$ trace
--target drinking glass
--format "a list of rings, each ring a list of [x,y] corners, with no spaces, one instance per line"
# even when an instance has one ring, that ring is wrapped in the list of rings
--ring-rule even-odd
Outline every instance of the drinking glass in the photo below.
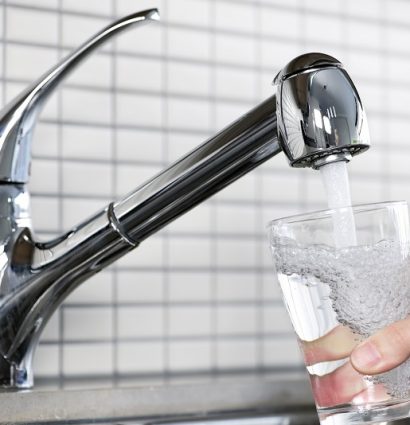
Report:
[[[316,212],[279,219],[269,223],[269,234],[274,263],[285,304],[291,319],[308,372],[321,425],[381,423],[410,416],[410,360],[390,371],[374,376],[363,376],[355,370],[350,361],[350,353],[357,344],[379,330],[396,321],[406,318],[410,312],[410,235],[407,203],[402,201],[362,205]]]

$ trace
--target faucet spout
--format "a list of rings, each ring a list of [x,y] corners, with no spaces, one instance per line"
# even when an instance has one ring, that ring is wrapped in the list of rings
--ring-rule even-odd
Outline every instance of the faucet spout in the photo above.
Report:
[[[291,166],[316,168],[327,161],[345,160],[368,148],[367,126],[360,98],[353,84],[339,62],[329,56],[318,53],[303,55],[288,64],[276,79],[276,93],[176,162],[140,186],[122,200],[111,202],[108,206],[58,238],[47,242],[36,242],[31,225],[28,192],[25,185],[28,178],[29,152],[28,148],[39,108],[51,91],[76,63],[109,37],[134,23],[158,20],[158,12],[154,9],[132,15],[116,22],[92,38],[14,100],[0,114],[0,379],[0,386],[11,389],[32,387],[33,383],[32,357],[45,324],[66,296],[85,280],[134,248],[151,235],[181,215],[275,155],[282,151],[287,155]]]

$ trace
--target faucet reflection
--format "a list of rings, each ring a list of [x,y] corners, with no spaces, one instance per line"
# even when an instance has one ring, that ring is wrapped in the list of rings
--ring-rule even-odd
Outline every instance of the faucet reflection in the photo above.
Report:
[[[317,168],[326,163],[337,161],[347,161],[354,155],[367,149],[369,145],[366,119],[359,96],[351,80],[338,61],[330,56],[318,53],[302,55],[289,63],[275,78],[276,93],[188,154],[142,185],[124,199],[110,204],[105,208],[57,239],[44,243],[37,242],[34,238],[30,219],[29,194],[26,188],[29,176],[31,141],[38,114],[45,100],[65,76],[97,47],[112,36],[135,24],[143,24],[159,20],[158,10],[152,9],[128,16],[113,23],[85,43],[23,92],[0,112],[0,377],[0,385],[5,388],[30,388],[33,384],[32,358],[42,330],[50,317],[66,296],[85,280],[137,246],[146,238],[182,214],[283,150],[292,166]]]

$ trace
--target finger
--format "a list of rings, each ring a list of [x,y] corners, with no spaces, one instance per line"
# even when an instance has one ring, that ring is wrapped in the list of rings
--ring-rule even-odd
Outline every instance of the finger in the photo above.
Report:
[[[358,342],[355,338],[354,334],[346,327],[339,325],[322,337],[312,341],[301,341],[300,344],[304,355],[305,363],[308,365],[312,365],[320,362],[338,360],[348,357]]]
[[[350,362],[346,362],[346,363],[329,374],[323,376],[311,375],[311,384],[316,404],[320,407],[328,407],[351,402],[354,398],[356,396],[363,393],[368,388],[368,384],[363,378],[352,366]]]
[[[385,372],[392,369],[407,360],[410,355],[410,316],[405,319],[398,321],[378,332],[356,347],[351,354],[351,361],[356,370],[364,374],[370,375]]]

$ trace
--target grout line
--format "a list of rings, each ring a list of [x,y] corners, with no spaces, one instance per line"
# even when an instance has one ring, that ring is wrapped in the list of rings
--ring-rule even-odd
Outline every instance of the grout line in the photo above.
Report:
[[[63,181],[64,177],[63,168],[63,135],[62,120],[63,106],[62,91],[58,87],[57,96],[57,116],[59,123],[57,126],[57,151],[58,183],[58,226],[60,233],[63,231],[64,216],[63,203],[63,197],[64,185]],[[65,326],[64,301],[58,309],[59,321],[59,387],[64,389],[64,358],[65,336]],[[62,56],[62,48],[61,48],[63,37],[63,25],[62,4],[63,0],[58,0],[58,39],[57,44],[58,56],[58,60],[61,60]]]
[[[294,340],[295,336],[293,331],[284,332],[264,333],[250,333],[236,334],[222,333],[218,336],[224,341],[232,341],[255,340],[261,339],[272,340]],[[168,337],[168,343],[175,342],[211,341],[213,340],[214,336],[213,334],[206,334],[202,335],[196,334],[194,335],[175,335]],[[64,345],[85,345],[112,344],[112,338],[96,338],[88,339],[67,339],[64,341]],[[119,337],[119,343],[142,343],[163,342],[163,335],[157,336],[151,336]],[[60,341],[54,340],[43,340],[40,345],[58,345]],[[165,378],[167,374],[165,371]],[[169,374],[172,371],[168,371]]]
[[[186,274],[195,274],[210,273],[216,270],[220,274],[255,274],[259,273],[268,274],[272,274],[272,267],[264,266],[237,266],[239,267],[217,265],[214,268],[206,266],[172,266],[172,268],[166,269],[163,267],[151,266],[147,265],[143,266],[124,266],[122,264],[119,273],[124,272],[155,273],[161,273],[167,270],[171,273]],[[110,273],[109,269],[105,269],[103,273]]]
[[[209,95],[204,95],[200,94],[169,91],[165,92],[157,89],[145,90],[143,88],[127,87],[116,87],[116,93],[122,95],[130,96],[132,95],[139,96],[158,97],[162,99],[164,96],[168,96],[173,99],[177,99],[197,101],[210,101],[215,100]],[[92,93],[96,93],[111,94],[111,88],[104,86],[94,86],[90,84],[82,83],[68,83],[64,85],[64,91],[82,91],[86,90]],[[255,104],[253,99],[248,98],[220,96],[216,99],[222,103],[226,103],[249,106]],[[11,79],[7,79],[6,83],[28,85],[32,82],[32,79],[22,79],[15,78]],[[397,82],[398,87],[403,88],[404,82]],[[0,80],[4,80],[4,78],[0,78]],[[406,85],[410,88],[410,84]],[[379,84],[377,81],[375,84]]]
[[[118,301],[116,306],[123,308],[146,307],[150,307],[161,308],[168,305],[173,308],[210,307],[209,300],[198,300],[192,299],[190,300],[186,300],[180,301],[176,300],[164,301]],[[219,300],[218,307],[258,306],[268,306],[283,307],[282,300],[280,299],[261,299],[259,296],[254,299],[241,299]],[[68,301],[65,305],[66,310],[67,309],[98,308],[103,308],[112,307],[111,302],[73,302]]]
[[[392,167],[392,153],[395,149],[393,143],[388,143],[383,152],[383,156],[380,157],[379,169],[387,170],[387,173],[380,173],[379,180],[381,184],[381,199],[390,199],[391,195],[391,187],[395,179],[393,174],[394,172],[394,167]],[[387,6],[387,0],[381,0],[382,10],[382,20],[380,38],[379,40],[383,56],[385,56],[388,51],[386,44],[387,34],[387,30],[384,24]],[[382,126],[382,136],[384,140],[388,140],[391,142],[389,135],[390,131],[391,121],[387,120],[387,124]],[[383,60],[381,61],[382,65],[381,73],[382,87],[387,83],[388,77],[388,70]],[[388,105],[389,97],[387,90],[380,90],[380,105]],[[403,150],[398,147],[396,151],[403,153]]]
[[[2,43],[2,76],[1,80],[2,88],[2,106],[6,105],[6,98],[7,100],[6,91],[7,89],[6,84],[7,78],[6,57],[7,59],[6,50],[7,48],[5,43]],[[2,38],[6,41],[8,37],[7,30],[8,32],[7,18],[7,14],[8,10],[7,3],[8,0],[4,0],[3,6],[2,8],[3,12],[2,23],[3,28],[2,29]]]
[[[170,345],[169,311],[170,285],[169,273],[170,267],[170,257],[169,234],[167,228],[161,232],[163,236],[162,246],[163,264],[164,269],[162,273],[162,285],[163,297],[162,320],[163,334],[161,339],[163,344],[163,370],[165,382],[168,382],[171,370]],[[163,126],[162,137],[162,158],[163,162],[169,162],[169,144],[170,140],[169,135],[169,113],[168,66],[168,34],[169,28],[166,22],[161,27],[161,47],[162,51],[161,72],[161,82],[163,94],[162,109],[162,122]],[[163,0],[162,4],[165,11],[165,16],[167,13],[167,3]]]
[[[134,166],[154,168],[158,168],[158,172],[163,168],[172,164],[173,162],[168,160],[138,159],[117,159],[115,164],[125,166]],[[64,156],[64,162],[68,164],[105,165],[111,165],[112,161],[109,157],[105,157],[97,158],[89,156],[78,157],[74,156]],[[261,174],[268,175],[281,175],[286,176],[293,172],[291,167],[284,168],[264,165],[266,167],[261,167],[256,171]],[[385,173],[381,173],[375,167],[373,172],[370,170],[360,171],[354,170],[353,174],[364,178],[369,177],[374,177],[387,174]],[[404,153],[408,155],[410,152],[410,146],[392,143],[388,143],[389,150],[396,151],[402,155]],[[59,159],[57,155],[33,154],[32,158],[36,160],[54,162]],[[401,179],[410,175],[410,172],[402,174],[398,173],[394,174]],[[282,163],[284,159],[281,154]],[[379,147],[377,148],[381,154]],[[383,154],[384,152],[385,146],[383,149]],[[176,161],[180,159],[181,158],[177,158]]]
[[[197,135],[205,138],[202,140],[198,140],[198,145],[211,135],[208,129],[200,128],[180,127],[170,126],[164,127],[160,125],[135,125],[123,123],[118,125],[118,129],[121,130],[151,131],[158,132],[167,131],[170,133],[178,133],[192,135]],[[103,122],[92,121],[94,122],[75,120],[61,120],[48,118],[44,118],[39,121],[46,124],[63,124],[69,126],[87,127],[96,128],[103,128],[110,129],[109,125]],[[391,118],[400,121],[408,122],[410,117],[410,113],[400,112],[391,112],[384,110],[366,108],[367,116],[372,118],[389,119]],[[406,144],[396,144],[401,147],[406,148]]]
[[[277,70],[275,66],[254,65],[237,63],[228,63],[217,61],[217,59],[206,61],[198,59],[193,59],[169,56],[167,60],[169,63],[176,62],[181,62],[190,65],[198,65],[211,68],[216,64],[220,70],[226,69],[247,71],[252,72],[261,72],[261,77],[264,78],[263,73],[272,73],[272,78]],[[167,93],[169,97],[191,100],[216,100],[229,103],[246,104],[254,100],[253,98],[231,97],[190,93],[187,92],[169,91]],[[402,89],[410,89],[410,80],[404,80],[387,78],[385,73],[383,77],[377,78],[361,75],[356,76],[355,81],[359,81],[362,84],[369,84],[378,87],[383,83],[383,87],[390,87]],[[141,87],[123,85],[116,88],[118,94],[154,96],[162,97],[164,94],[161,90],[155,89],[148,90]],[[64,84],[64,88],[70,90],[82,90],[86,89],[92,92],[110,92],[110,88],[105,85],[95,85],[87,83],[77,83],[69,82]],[[148,59],[159,61],[163,60],[163,56],[122,52],[117,48],[116,56],[120,59],[128,57],[131,57],[137,60]],[[4,77],[5,73],[0,81],[13,84],[28,85],[33,82],[33,78],[12,77],[8,78]],[[38,45],[33,42],[21,42],[13,40],[8,40],[6,45],[15,45],[29,47],[38,47],[56,49],[56,45]],[[376,52],[386,58],[389,54],[389,50],[380,48],[380,52]],[[98,51],[94,54],[109,56],[111,55],[111,51]],[[349,52],[350,50],[344,43],[337,46],[333,46]],[[300,45],[300,41],[294,40],[295,45]],[[302,47],[306,45],[306,40],[303,39]],[[403,57],[403,54],[398,52],[398,56]],[[0,44],[5,44],[0,41]]]
[[[119,375],[119,379],[125,384],[134,380],[138,383],[144,382],[144,380],[154,380],[156,385],[158,385],[158,380],[163,381],[163,374],[160,372],[147,372],[143,373],[130,370]],[[95,384],[95,381],[105,383],[111,380],[111,375],[103,374],[71,374],[66,376],[66,380],[67,384],[73,383],[77,384],[81,382],[89,383],[90,381]],[[201,381],[201,377],[214,379],[214,374],[210,374],[208,370],[201,369],[177,370],[171,372],[169,377],[170,379],[187,378],[194,378]],[[276,364],[278,365],[265,367],[262,372],[266,375],[280,373],[296,373],[305,372],[305,367],[300,364],[293,365],[285,364]],[[219,374],[223,376],[248,375],[254,376],[256,371],[252,368],[222,368],[215,371],[215,374]],[[48,385],[56,383],[55,378],[47,376],[40,375],[38,381],[41,385]]]
[[[167,131],[170,133],[178,133],[192,135],[197,135],[205,138],[202,140],[198,140],[198,145],[211,135],[208,129],[201,128],[181,127],[169,126],[165,127],[160,125],[136,125],[123,123],[117,125],[119,130],[134,130],[160,132]],[[103,128],[108,129],[111,127],[104,122],[93,121],[67,120],[62,120],[51,118],[42,118],[39,123],[48,124],[63,124],[67,126],[87,127],[96,128]],[[392,118],[398,121],[403,121],[408,122],[410,117],[410,113],[400,112],[390,112],[385,110],[366,108],[366,112],[368,117],[385,119]],[[407,147],[403,144],[403,148]],[[401,148],[402,145],[398,144]]]
[[[215,271],[219,273],[227,274],[246,273],[254,274],[259,273],[268,273],[272,274],[272,267],[260,266],[215,266],[214,268],[205,266],[172,266],[172,268],[168,268],[163,266],[125,266],[121,265],[121,271],[126,272],[160,272],[169,271],[169,273],[205,273]]]
[[[117,124],[118,120],[117,105],[118,95],[117,78],[117,65],[118,61],[117,50],[117,42],[115,38],[112,42],[111,59],[111,82],[110,86],[111,96],[111,118],[112,122],[111,139],[111,163],[112,199],[117,198],[117,186],[118,182],[117,175],[117,169],[118,165],[117,158],[118,157],[117,150],[118,139],[117,134]],[[114,385],[117,386],[119,377],[119,326],[118,281],[118,265],[116,262],[111,265],[112,271],[112,292],[111,296],[112,320],[112,370]],[[116,0],[111,0],[111,6],[113,18],[116,14]]]
[[[257,241],[263,244],[267,237],[265,233],[223,233],[214,231],[201,233],[189,232],[177,232],[169,231],[166,236],[164,231],[161,231],[155,236],[157,240],[166,241],[167,239],[194,240],[209,240],[211,249],[217,249],[218,243],[222,241],[225,242],[237,241],[244,242],[252,242]],[[49,235],[53,235],[55,232],[40,228],[36,231],[44,236]],[[210,263],[216,263],[212,259],[216,260],[217,256],[211,255]],[[259,226],[264,221],[257,221]],[[256,214],[255,220],[259,217]],[[255,203],[255,207],[259,206]]]
[[[137,130],[146,131],[163,132],[167,131],[169,132],[193,135],[199,135],[203,137],[210,136],[209,130],[202,129],[175,127],[151,126],[136,125],[126,124],[117,124],[117,129],[122,130]],[[67,126],[89,127],[93,128],[97,128],[110,129],[110,125],[103,122],[91,122],[87,121],[69,120],[47,119],[43,119],[39,122],[47,124],[63,124]]]
[[[218,295],[218,274],[216,268],[218,253],[218,248],[214,234],[217,233],[217,208],[218,202],[216,198],[211,198],[209,202],[210,214],[209,220],[210,220],[211,237],[209,245],[210,264],[214,271],[209,274],[210,284],[210,301],[212,312],[210,316],[211,321],[210,326],[212,337],[210,344],[210,367],[213,374],[216,374],[219,362],[218,355],[218,347],[219,343],[218,330],[218,308],[219,304]],[[216,78],[218,67],[216,56],[216,35],[214,22],[215,18],[216,0],[211,0],[209,6],[209,22],[211,26],[210,53],[211,70],[210,73],[210,100],[211,104],[210,121],[210,126],[213,132],[216,131],[217,123],[217,117]]]
[[[255,4],[255,30],[257,35],[256,42],[256,56],[255,61],[257,70],[256,74],[255,89],[255,100],[262,97],[262,89],[260,81],[262,80],[262,51],[261,44],[262,36],[261,32],[262,20],[262,0],[257,0]],[[263,186],[262,169],[254,170],[255,174],[255,200],[255,232],[259,232],[259,227],[263,220]],[[264,327],[264,308],[266,304],[264,300],[263,275],[259,274],[255,276],[256,288],[256,295],[259,302],[259,308],[256,308],[257,331],[262,334]],[[261,372],[264,367],[264,338],[258,340],[256,347],[256,363],[258,371]],[[263,251],[262,253],[263,241],[267,244],[266,237],[255,245],[255,264],[262,267],[263,259]]]

